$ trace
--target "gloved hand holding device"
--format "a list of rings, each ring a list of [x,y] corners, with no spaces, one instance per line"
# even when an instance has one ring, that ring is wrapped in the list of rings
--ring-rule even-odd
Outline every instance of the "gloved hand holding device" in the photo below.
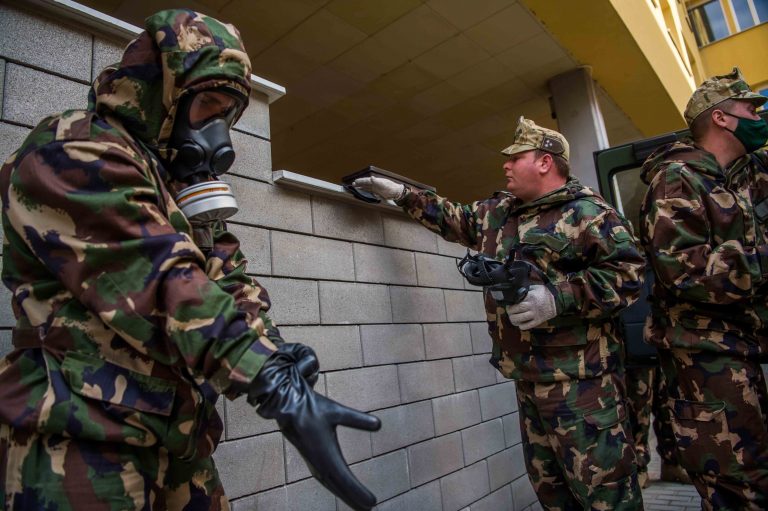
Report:
[[[389,179],[371,176],[356,179],[352,184],[353,187],[375,194],[385,200],[395,200],[399,198],[405,193],[406,187],[402,184]]]
[[[376,503],[376,498],[352,473],[342,455],[336,434],[337,425],[370,431],[380,430],[381,422],[376,417],[342,405],[315,392],[312,388],[318,377],[319,363],[313,350],[301,344],[283,343],[267,361],[247,390],[247,400],[251,405],[258,406],[257,413],[266,419],[275,419],[283,435],[295,446],[306,462],[313,476],[329,490],[355,510],[370,510]]]

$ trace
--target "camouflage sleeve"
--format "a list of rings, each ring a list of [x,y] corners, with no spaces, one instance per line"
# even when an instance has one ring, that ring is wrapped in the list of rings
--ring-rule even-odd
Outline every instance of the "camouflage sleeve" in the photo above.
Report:
[[[588,223],[578,238],[576,248],[580,251],[583,261],[584,269],[567,273],[567,279],[556,284],[556,303],[559,315],[578,315],[585,318],[594,318],[612,315],[636,301],[640,294],[644,276],[645,260],[629,225],[612,210],[605,210]]]
[[[267,335],[268,325],[263,316],[237,306],[236,298],[224,290],[240,278],[233,260],[222,261],[222,267],[232,265],[231,277],[225,278],[221,287],[206,274],[204,257],[188,235],[175,229],[161,207],[162,200],[142,157],[123,144],[111,141],[76,140],[49,142],[26,155],[13,170],[4,204],[10,224],[32,253],[71,294],[138,350],[165,364],[185,364],[196,377],[205,378],[217,392],[225,392],[234,382],[247,383],[254,378],[275,347]],[[258,294],[254,286],[242,292]],[[219,263],[211,259],[211,268]]]
[[[397,203],[410,216],[432,231],[439,235],[449,242],[457,242],[468,248],[476,248],[478,241],[477,212],[481,202],[475,202],[470,205],[463,205],[459,203],[449,201],[433,192],[408,190],[404,196]]]
[[[227,230],[225,225],[221,222],[214,227],[214,245],[211,251],[207,254],[206,265],[206,273],[210,279],[216,282],[220,288],[232,296],[237,307],[249,314],[249,321],[253,318],[260,318],[265,328],[265,335],[276,345],[283,342],[276,324],[267,314],[271,304],[267,290],[261,286],[257,280],[247,274],[247,260],[240,250],[240,243],[236,236]]]
[[[744,246],[739,239],[712,240],[711,222],[723,222],[730,214],[718,218],[718,208],[733,210],[733,196],[726,192],[703,192],[700,186],[696,186],[696,177],[684,167],[659,172],[654,178],[646,195],[643,206],[643,240],[658,283],[676,296],[689,301],[716,304],[726,304],[748,299],[752,296],[755,285],[763,281],[768,270],[768,246]]]

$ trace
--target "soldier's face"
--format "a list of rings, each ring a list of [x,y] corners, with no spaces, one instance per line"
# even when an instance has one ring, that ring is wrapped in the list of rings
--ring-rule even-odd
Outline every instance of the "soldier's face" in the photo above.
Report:
[[[542,175],[541,172],[541,161],[534,158],[535,151],[527,151],[522,153],[518,153],[510,156],[503,166],[506,178],[506,189],[511,193],[525,202],[528,202],[539,197],[540,193]]]

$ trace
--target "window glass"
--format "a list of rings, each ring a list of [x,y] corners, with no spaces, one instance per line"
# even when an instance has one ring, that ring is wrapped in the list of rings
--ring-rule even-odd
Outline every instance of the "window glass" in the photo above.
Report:
[[[639,232],[640,223],[640,209],[647,187],[640,178],[642,167],[637,167],[624,170],[614,173],[611,179],[611,183],[616,199],[616,207],[631,223],[634,229],[636,236]]]
[[[702,46],[723,38],[729,35],[729,31],[726,22],[720,0],[714,0],[695,7],[689,11],[690,17],[694,27],[694,32],[698,45]]]
[[[732,6],[738,22],[738,26],[741,31],[751,27],[755,24],[749,4],[749,0],[731,0]]]
[[[758,93],[768,98],[768,87],[766,87],[761,89],[757,90]],[[758,110],[763,111],[761,110],[766,110],[768,107],[764,103]]]
[[[768,22],[768,0],[753,0],[754,5],[757,13],[759,23]]]

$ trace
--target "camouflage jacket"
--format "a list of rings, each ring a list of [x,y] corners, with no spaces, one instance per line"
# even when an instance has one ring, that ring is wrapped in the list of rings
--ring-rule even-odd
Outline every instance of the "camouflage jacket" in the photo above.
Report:
[[[194,245],[189,224],[170,196],[162,170],[146,146],[161,147],[169,131],[167,120],[179,96],[193,88],[224,82],[248,91],[249,65],[234,31],[187,11],[165,11],[147,20],[147,31],[130,44],[120,65],[106,70],[95,84],[89,111],[69,111],[43,120],[0,170],[0,189],[4,235],[2,279],[13,295],[12,307],[17,320],[12,339],[16,349],[0,361],[0,421],[22,431],[28,430],[86,439],[143,446],[161,444],[181,459],[210,455],[221,435],[221,422],[214,408],[219,393],[235,396],[234,390],[253,379],[274,349],[278,334],[266,313],[270,303],[266,292],[245,273],[245,263],[235,236],[218,227],[213,248],[205,255]],[[165,96],[162,110],[158,99],[152,111],[151,92]],[[192,44],[181,38],[194,25]]]
[[[558,315],[553,319],[525,332],[510,324],[505,308],[498,306],[489,293],[484,293],[489,330],[493,343],[492,363],[508,378],[542,382],[596,377],[622,367],[623,354],[614,319],[616,313],[636,300],[642,286],[644,260],[633,235],[630,224],[595,192],[571,178],[564,186],[526,204],[505,192],[498,192],[489,199],[466,205],[450,202],[431,192],[408,192],[399,203],[410,216],[448,241],[456,242],[502,261],[514,249],[517,259],[527,260],[543,271],[543,280],[555,297]]]
[[[723,170],[712,154],[693,145],[679,142],[659,148],[643,165],[643,180],[650,185],[641,208],[641,240],[656,276],[651,297],[652,313],[646,324],[645,340],[660,347],[682,347],[753,354],[759,350],[761,332],[768,324],[768,291],[766,287],[768,272],[768,160],[765,151],[740,158]]]

